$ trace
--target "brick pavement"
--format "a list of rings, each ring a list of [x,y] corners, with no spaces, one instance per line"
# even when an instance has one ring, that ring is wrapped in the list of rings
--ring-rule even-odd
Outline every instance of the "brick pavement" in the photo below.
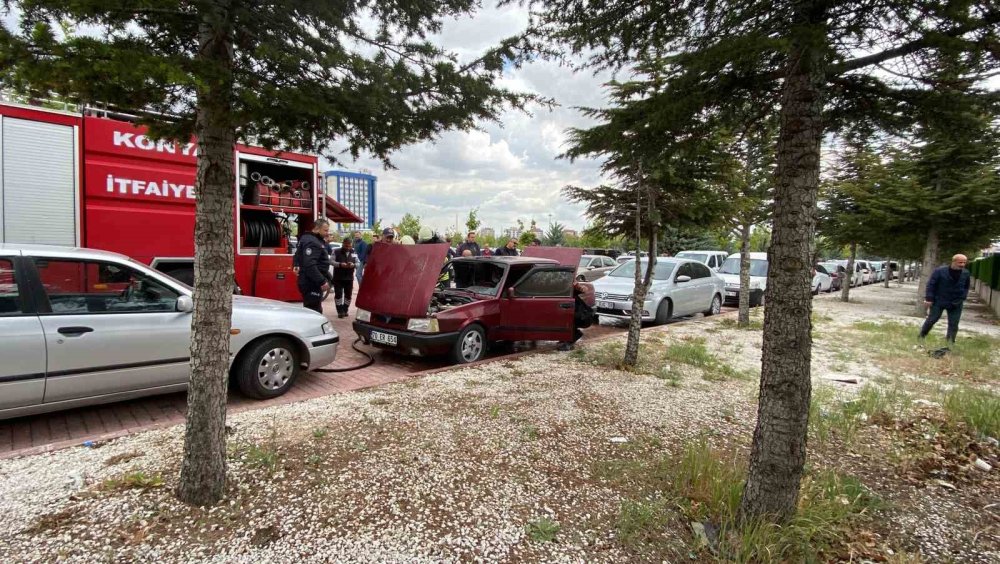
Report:
[[[87,440],[105,440],[142,430],[184,422],[187,407],[185,393],[177,393],[0,421],[0,459],[78,445]],[[302,373],[291,390],[281,397],[263,401],[251,400],[235,392],[229,393],[229,413],[300,401],[382,385],[407,379],[418,373],[443,368],[449,363],[444,359],[417,359],[358,345],[374,354],[375,363],[365,369],[342,373]],[[326,368],[340,368],[362,364],[367,358],[350,347],[355,337],[351,324],[353,313],[347,318],[338,320],[331,297],[323,307],[341,338],[337,360]],[[622,332],[623,325],[601,325],[586,329],[586,339]]]

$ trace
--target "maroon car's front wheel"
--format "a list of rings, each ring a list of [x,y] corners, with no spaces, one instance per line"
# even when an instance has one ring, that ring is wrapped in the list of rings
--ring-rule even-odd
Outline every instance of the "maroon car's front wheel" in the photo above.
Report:
[[[481,326],[473,324],[468,326],[461,331],[452,351],[452,358],[456,363],[461,364],[475,362],[484,358],[486,351],[486,341],[485,334]]]

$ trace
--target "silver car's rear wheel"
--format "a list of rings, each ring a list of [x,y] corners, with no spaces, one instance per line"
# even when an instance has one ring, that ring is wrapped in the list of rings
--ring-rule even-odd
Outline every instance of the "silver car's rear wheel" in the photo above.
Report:
[[[296,347],[285,337],[269,337],[253,343],[240,352],[237,362],[233,365],[233,377],[242,393],[250,398],[265,399],[280,396],[291,388],[300,370],[300,361]]]

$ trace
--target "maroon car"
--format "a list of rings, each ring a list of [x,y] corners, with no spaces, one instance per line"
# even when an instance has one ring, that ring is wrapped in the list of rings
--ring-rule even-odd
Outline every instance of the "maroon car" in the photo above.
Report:
[[[533,250],[533,257],[476,257],[456,258],[445,264],[447,244],[398,245],[376,244],[368,260],[356,303],[358,309],[353,328],[365,344],[416,356],[450,355],[456,363],[468,363],[483,359],[490,344],[502,341],[569,341],[573,339],[574,293],[583,290],[584,300],[592,303],[593,293],[589,285],[574,284],[575,271],[582,249],[553,248],[549,253],[558,259],[544,258],[545,250]]]

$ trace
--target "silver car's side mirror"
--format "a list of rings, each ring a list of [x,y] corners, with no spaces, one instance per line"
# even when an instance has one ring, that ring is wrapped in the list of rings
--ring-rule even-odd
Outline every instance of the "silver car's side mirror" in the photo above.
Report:
[[[176,308],[178,312],[189,313],[193,311],[194,307],[193,299],[189,296],[185,295],[181,295],[177,300],[176,304]]]
[[[676,283],[683,283],[688,282],[691,280],[690,276],[684,275],[680,275],[682,276],[678,276],[675,280]]]

